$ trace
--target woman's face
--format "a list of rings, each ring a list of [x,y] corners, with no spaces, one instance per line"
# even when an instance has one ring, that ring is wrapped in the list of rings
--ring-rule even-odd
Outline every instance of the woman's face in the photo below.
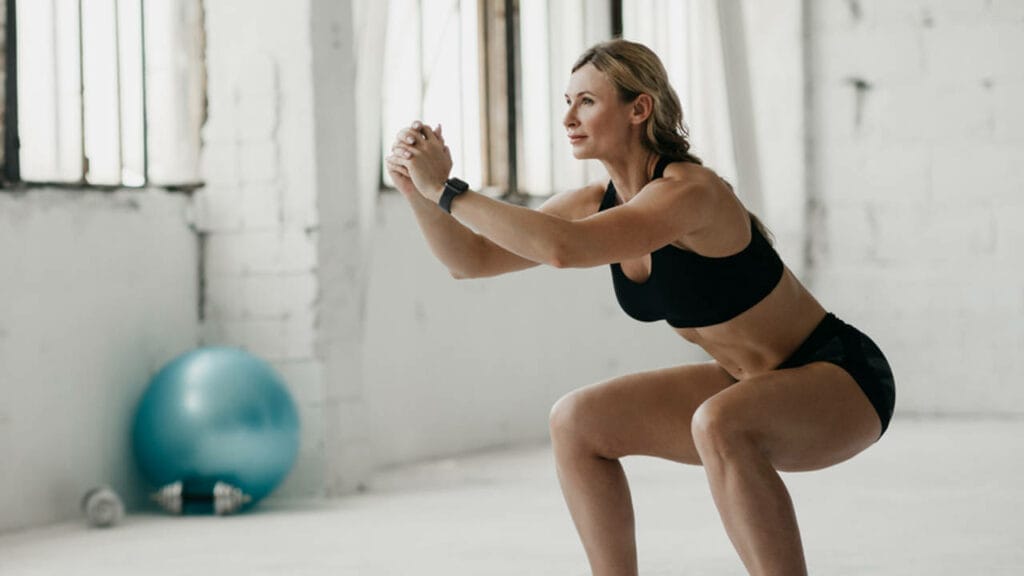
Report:
[[[616,89],[604,74],[588,63],[571,75],[566,94],[566,101],[568,108],[563,120],[575,158],[580,159],[609,157],[621,152],[621,148],[630,136],[631,122],[631,104],[621,102]]]

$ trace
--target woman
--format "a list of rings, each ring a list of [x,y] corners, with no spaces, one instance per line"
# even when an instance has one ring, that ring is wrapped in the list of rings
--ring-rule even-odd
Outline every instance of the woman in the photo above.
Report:
[[[643,321],[666,320],[680,336],[702,347],[715,361],[623,376],[577,390],[558,400],[551,413],[551,435],[562,490],[595,576],[637,574],[634,521],[629,489],[619,459],[628,455],[647,455],[703,466],[727,534],[750,574],[788,576],[807,573],[794,508],[777,471],[813,471],[844,461],[872,445],[884,433],[894,409],[894,383],[885,357],[867,337],[827,312],[781,262],[758,220],[745,209],[729,185],[690,154],[679,101],[657,56],[643,45],[615,39],[588,49],[575,64],[568,85],[564,123],[575,158],[601,160],[611,181],[556,195],[536,210],[511,205],[468,191],[458,179],[448,180],[452,162],[440,131],[416,123],[400,133],[386,162],[397,187],[409,201],[433,253],[459,278],[491,276],[543,264],[561,268],[610,265],[617,298],[628,315]]]

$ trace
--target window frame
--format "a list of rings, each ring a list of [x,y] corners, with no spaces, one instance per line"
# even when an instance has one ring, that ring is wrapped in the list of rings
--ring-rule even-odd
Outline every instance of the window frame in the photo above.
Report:
[[[485,144],[482,149],[481,175],[483,183],[480,192],[515,204],[535,206],[559,191],[551,190],[537,193],[521,189],[523,132],[522,117],[522,64],[520,6],[519,0],[478,0],[478,46],[481,53],[480,89],[481,93],[481,135]],[[622,0],[609,0],[609,38],[622,36]],[[379,186],[382,191],[396,191],[382,177]],[[385,171],[381,157],[381,175]],[[385,141],[393,135],[383,134]]]
[[[145,0],[139,1],[140,35],[139,41],[141,66],[141,131],[142,182],[137,184],[125,183],[123,156],[121,163],[121,175],[118,183],[88,182],[88,158],[84,146],[81,151],[82,166],[80,179],[76,181],[26,180],[22,172],[18,90],[19,86],[17,0],[5,0],[4,13],[5,18],[0,41],[0,55],[4,60],[4,90],[0,103],[3,107],[1,128],[3,144],[0,153],[0,191],[19,191],[42,188],[54,189],[110,191],[158,189],[189,194],[204,186],[198,164],[202,148],[201,136],[197,134],[196,164],[194,168],[194,178],[183,174],[178,182],[154,182],[152,177],[150,132],[151,116],[148,87],[150,64],[147,60],[146,5]],[[78,51],[81,66],[84,50],[82,43],[82,24],[80,15]],[[202,66],[202,89],[205,93],[205,58],[201,57],[198,64]],[[199,130],[206,119],[205,102],[199,113]],[[83,109],[82,136],[85,141],[84,98],[79,100],[79,107]],[[199,30],[201,51],[205,48],[204,31]],[[203,0],[196,0],[200,14],[204,11]],[[78,11],[82,12],[82,0],[78,0]],[[84,96],[84,79],[80,78],[82,92]],[[123,111],[123,105],[119,104],[119,113]]]

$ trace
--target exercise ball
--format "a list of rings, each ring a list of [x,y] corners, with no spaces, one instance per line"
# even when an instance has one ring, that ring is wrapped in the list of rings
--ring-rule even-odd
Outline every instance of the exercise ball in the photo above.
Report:
[[[199,348],[175,358],[152,377],[138,405],[132,433],[133,450],[140,470],[147,481],[156,487],[182,482],[187,495],[209,496],[218,482],[233,485],[250,497],[252,505],[273,491],[291,469],[297,455],[300,435],[297,411],[282,379],[266,362],[244,351],[230,348]]]

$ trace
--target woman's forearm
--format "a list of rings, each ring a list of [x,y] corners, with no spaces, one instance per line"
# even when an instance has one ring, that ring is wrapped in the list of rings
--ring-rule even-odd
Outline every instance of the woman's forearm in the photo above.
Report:
[[[466,192],[455,199],[452,205],[452,214],[490,240],[506,250],[531,261],[561,268],[565,263],[566,248],[570,239],[570,222],[546,213],[514,205],[473,192]]]
[[[464,225],[439,209],[435,203],[419,195],[409,198],[409,200],[419,227],[432,252],[449,270],[455,277],[473,277],[479,262],[479,245],[476,234]]]

